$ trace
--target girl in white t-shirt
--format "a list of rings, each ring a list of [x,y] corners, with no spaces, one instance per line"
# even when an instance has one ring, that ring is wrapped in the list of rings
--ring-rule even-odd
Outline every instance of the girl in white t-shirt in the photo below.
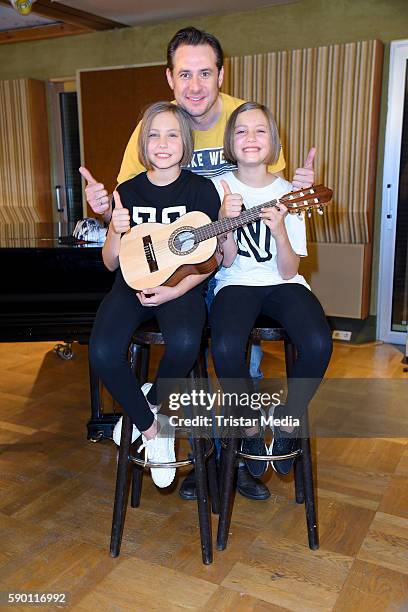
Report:
[[[307,256],[305,222],[303,216],[288,215],[285,205],[262,209],[262,219],[227,235],[223,249],[228,258],[236,256],[232,267],[220,269],[216,276],[215,298],[211,309],[212,351],[217,378],[222,379],[224,392],[253,392],[246,359],[246,348],[249,336],[258,315],[264,314],[280,322],[296,347],[297,355],[288,384],[288,394],[285,406],[280,405],[275,408],[274,418],[292,417],[292,423],[301,419],[326,370],[332,351],[331,333],[321,306],[304,279],[298,272],[300,257]],[[276,124],[269,110],[259,103],[249,102],[243,104],[233,112],[227,124],[224,140],[224,156],[229,162],[237,164],[237,170],[212,179],[222,200],[220,217],[234,217],[239,215],[243,207],[247,209],[280,197],[292,190],[292,185],[280,177],[268,172],[268,164],[274,164],[278,158],[280,146]],[[283,455],[295,450],[297,443],[297,427],[283,425],[274,427],[274,437],[270,448],[266,449],[259,425],[246,431],[242,446],[245,453]],[[247,460],[247,467],[253,476],[258,477],[267,469],[268,462]],[[273,469],[287,475],[294,460],[272,461]]]

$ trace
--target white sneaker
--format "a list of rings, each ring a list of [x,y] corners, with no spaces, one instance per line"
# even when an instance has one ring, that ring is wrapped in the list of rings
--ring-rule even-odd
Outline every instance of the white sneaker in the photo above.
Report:
[[[175,430],[174,426],[170,424],[169,418],[165,415],[157,414],[155,417],[160,425],[160,430],[158,434],[155,438],[148,440],[142,435],[143,444],[138,449],[139,453],[144,447],[145,451],[145,461],[155,463],[166,463],[175,461]],[[163,488],[169,486],[174,480],[176,472],[176,468],[151,468],[151,474],[154,482],[158,487]]]
[[[120,446],[122,425],[123,417],[120,417],[113,430],[112,437],[113,440],[117,446]],[[141,434],[137,427],[133,423],[132,438],[131,443],[132,443],[139,438]],[[141,390],[146,397],[151,388],[153,384],[148,382],[144,384],[141,388]],[[151,407],[152,412],[155,413],[159,410],[155,406],[154,408]]]

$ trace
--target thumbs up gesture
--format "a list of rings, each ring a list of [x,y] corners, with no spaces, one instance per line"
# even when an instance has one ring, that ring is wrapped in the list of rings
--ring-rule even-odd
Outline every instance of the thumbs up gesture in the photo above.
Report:
[[[294,188],[297,189],[307,188],[314,184],[314,180],[315,180],[313,164],[316,152],[316,148],[312,147],[309,152],[306,159],[304,166],[301,168],[296,169],[294,177],[292,183]]]
[[[130,228],[130,213],[128,209],[123,207],[120,197],[119,193],[115,190],[113,194],[114,199],[115,203],[115,207],[112,214],[111,226],[115,234],[121,234],[127,232]]]
[[[241,194],[233,194],[228,184],[225,180],[221,180],[221,184],[223,188],[224,194],[223,201],[219,213],[219,218],[229,217],[230,218],[237,217],[241,213],[243,202]]]
[[[105,221],[109,221],[111,214],[111,207],[112,199],[109,195],[103,184],[98,182],[92,175],[87,168],[80,166],[79,171],[83,178],[87,181],[87,185],[85,189],[86,198],[89,205],[96,214],[104,216]]]

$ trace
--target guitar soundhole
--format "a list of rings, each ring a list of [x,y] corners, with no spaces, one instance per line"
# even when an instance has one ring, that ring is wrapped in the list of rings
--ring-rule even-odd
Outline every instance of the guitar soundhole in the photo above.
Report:
[[[198,246],[195,242],[195,235],[193,227],[184,227],[178,229],[171,234],[169,242],[169,247],[172,253],[179,255],[186,255],[194,251]]]

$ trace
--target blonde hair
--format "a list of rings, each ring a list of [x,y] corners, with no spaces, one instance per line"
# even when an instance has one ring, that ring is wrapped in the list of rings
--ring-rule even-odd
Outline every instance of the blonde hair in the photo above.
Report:
[[[262,111],[266,118],[269,130],[270,142],[270,154],[265,161],[266,164],[274,164],[278,161],[280,150],[280,143],[278,130],[272,114],[269,109],[265,106],[256,102],[245,102],[234,110],[228,120],[224,135],[224,142],[223,146],[224,150],[224,157],[229,163],[237,164],[234,148],[234,136],[235,128],[238,116],[242,113],[251,110],[258,110]]]
[[[180,128],[180,132],[183,145],[183,156],[180,162],[180,166],[187,166],[191,160],[194,149],[194,145],[192,129],[189,115],[181,108],[176,105],[166,101],[159,101],[147,107],[143,114],[137,143],[138,157],[140,162],[146,170],[152,170],[153,168],[147,153],[148,138],[153,119],[160,113],[169,112],[175,115],[178,121]]]

